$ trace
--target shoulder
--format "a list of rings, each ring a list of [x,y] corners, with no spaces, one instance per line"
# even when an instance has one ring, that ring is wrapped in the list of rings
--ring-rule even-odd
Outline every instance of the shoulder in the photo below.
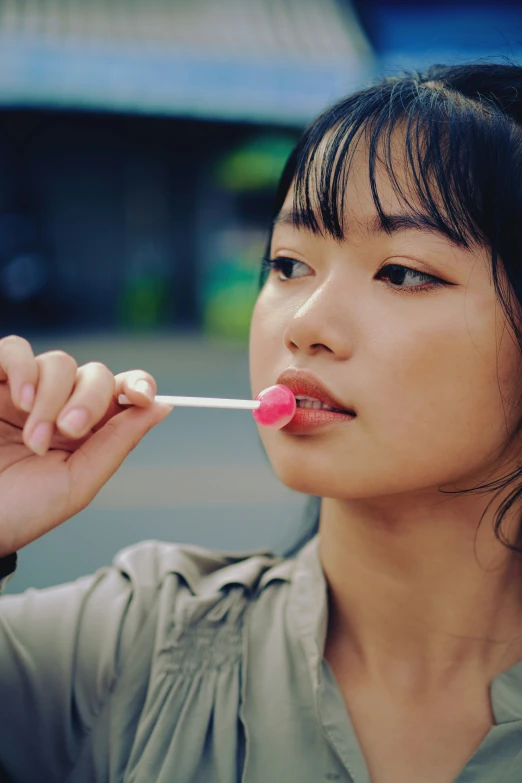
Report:
[[[250,592],[255,592],[275,580],[290,580],[293,569],[294,561],[279,556],[269,549],[256,549],[236,552],[211,549],[190,544],[172,543],[151,540],[147,540],[120,550],[113,559],[113,566],[133,583],[135,587],[158,589],[173,575],[179,576],[192,595],[208,595],[220,592],[223,587],[230,584],[239,584]]]

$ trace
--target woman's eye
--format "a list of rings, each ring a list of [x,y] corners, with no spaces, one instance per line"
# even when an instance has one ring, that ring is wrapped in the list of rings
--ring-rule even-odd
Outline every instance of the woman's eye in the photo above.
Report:
[[[273,270],[279,272],[278,276],[281,281],[284,281],[301,277],[306,275],[310,268],[305,263],[291,258],[281,257],[263,259],[263,265],[265,269],[269,271]]]
[[[399,290],[411,292],[418,292],[448,285],[446,282],[432,275],[404,266],[396,264],[388,264],[381,268],[377,274],[377,279],[389,281],[390,287]],[[286,257],[263,258],[263,269],[268,272],[273,270],[278,273],[278,279],[283,282],[305,276],[309,273],[310,267],[302,261]]]
[[[412,289],[416,291],[447,285],[444,281],[436,277],[405,266],[393,264],[389,264],[381,268],[378,273],[377,279],[388,279],[393,287],[403,289]]]

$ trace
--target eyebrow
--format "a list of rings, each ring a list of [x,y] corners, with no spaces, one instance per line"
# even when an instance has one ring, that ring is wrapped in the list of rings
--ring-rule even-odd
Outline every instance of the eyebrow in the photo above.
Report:
[[[390,214],[383,216],[386,227],[378,214],[366,220],[364,226],[365,233],[369,235],[383,234],[392,234],[412,229],[443,236],[456,244],[461,245],[457,238],[453,237],[442,227],[437,226],[429,216],[421,214],[416,215],[400,214]],[[282,210],[273,221],[272,227],[274,228],[278,225],[287,225],[297,228],[303,228],[317,234],[310,224],[310,219],[307,213],[294,210]]]

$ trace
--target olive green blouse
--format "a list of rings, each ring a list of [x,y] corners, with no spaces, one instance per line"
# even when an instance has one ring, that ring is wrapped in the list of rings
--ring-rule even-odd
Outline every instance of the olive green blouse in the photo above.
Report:
[[[319,783],[323,781],[370,783],[367,767],[334,676],[323,656],[327,619],[327,589],[318,554],[317,536],[293,559],[283,559],[265,551],[230,554],[196,547],[147,541],[119,552],[112,566],[63,586],[0,598],[0,779],[18,783],[116,783]],[[456,780],[460,783],[522,783],[522,664],[517,664],[492,682],[492,701],[496,723]]]

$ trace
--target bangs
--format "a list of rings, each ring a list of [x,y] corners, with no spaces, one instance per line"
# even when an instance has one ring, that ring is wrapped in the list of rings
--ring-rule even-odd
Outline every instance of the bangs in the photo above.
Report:
[[[510,200],[509,174],[516,159],[520,161],[520,129],[490,101],[470,99],[433,81],[422,83],[413,79],[392,80],[354,95],[325,112],[308,128],[287,164],[280,186],[279,210],[293,182],[294,194],[293,221],[295,225],[340,240],[345,238],[345,216],[350,207],[345,196],[355,153],[362,143],[366,147],[369,183],[376,211],[383,229],[390,232],[391,227],[381,200],[376,179],[377,170],[385,173],[405,213],[405,223],[437,230],[458,245],[468,247],[478,244],[496,247],[505,222],[511,222],[514,206],[520,199],[520,178]]]

